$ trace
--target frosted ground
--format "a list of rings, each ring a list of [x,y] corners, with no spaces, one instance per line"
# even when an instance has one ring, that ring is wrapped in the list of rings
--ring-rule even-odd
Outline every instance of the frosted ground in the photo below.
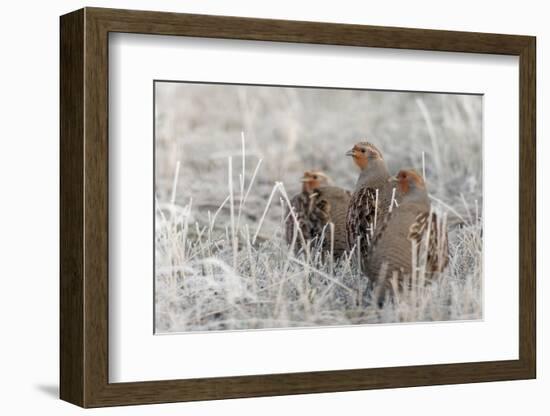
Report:
[[[192,84],[156,82],[156,171],[155,316],[157,333],[172,332],[452,320],[480,319],[482,309],[482,100],[481,96],[463,95]],[[322,262],[314,247],[306,255],[294,256],[285,242],[282,222],[286,197],[299,192],[302,171],[314,168],[326,171],[335,184],[352,190],[358,173],[345,152],[356,142],[365,138],[381,148],[391,173],[405,167],[412,167],[425,174],[434,208],[448,215],[450,238],[450,265],[439,281],[431,285],[417,284],[382,309],[370,304],[364,276],[355,269],[353,258],[337,262]]]

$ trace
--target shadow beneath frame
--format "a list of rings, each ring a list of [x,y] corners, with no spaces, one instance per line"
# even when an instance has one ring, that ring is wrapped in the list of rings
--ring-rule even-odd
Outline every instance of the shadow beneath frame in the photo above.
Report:
[[[50,384],[37,384],[39,385],[35,385],[35,389],[44,394],[51,397],[52,398],[58,399],[59,397],[59,387],[58,385]]]

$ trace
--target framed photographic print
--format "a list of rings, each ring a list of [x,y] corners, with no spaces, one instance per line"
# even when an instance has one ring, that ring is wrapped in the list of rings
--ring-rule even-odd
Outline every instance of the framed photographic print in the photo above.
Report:
[[[535,294],[536,202],[535,95],[535,37],[89,8],[61,16],[61,306],[61,398],[84,407],[92,407],[536,378]]]

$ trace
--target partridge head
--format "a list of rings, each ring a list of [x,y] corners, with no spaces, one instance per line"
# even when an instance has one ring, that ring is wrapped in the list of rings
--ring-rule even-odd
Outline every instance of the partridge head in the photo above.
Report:
[[[308,193],[312,192],[313,190],[318,188],[322,186],[326,186],[329,185],[330,181],[329,177],[321,171],[305,171],[303,176],[301,180],[302,184],[302,191]]]
[[[429,203],[429,199],[424,179],[414,169],[403,169],[398,172],[396,176],[389,179],[390,183],[394,184],[402,199],[402,203],[409,202]]]
[[[362,171],[368,169],[378,162],[383,161],[382,153],[372,144],[364,141],[365,142],[359,142],[354,145],[353,148],[346,152],[346,155],[352,157],[354,162],[359,168]]]

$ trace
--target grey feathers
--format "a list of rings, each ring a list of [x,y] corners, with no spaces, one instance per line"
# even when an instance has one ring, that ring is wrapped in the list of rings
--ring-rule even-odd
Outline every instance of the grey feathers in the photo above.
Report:
[[[442,271],[448,265],[448,240],[445,219],[433,212],[425,187],[411,187],[403,197],[399,207],[393,209],[377,232],[369,248],[366,272],[371,280],[378,282],[393,278],[396,275],[401,283],[404,277],[417,273],[424,278],[430,279],[434,273]]]

